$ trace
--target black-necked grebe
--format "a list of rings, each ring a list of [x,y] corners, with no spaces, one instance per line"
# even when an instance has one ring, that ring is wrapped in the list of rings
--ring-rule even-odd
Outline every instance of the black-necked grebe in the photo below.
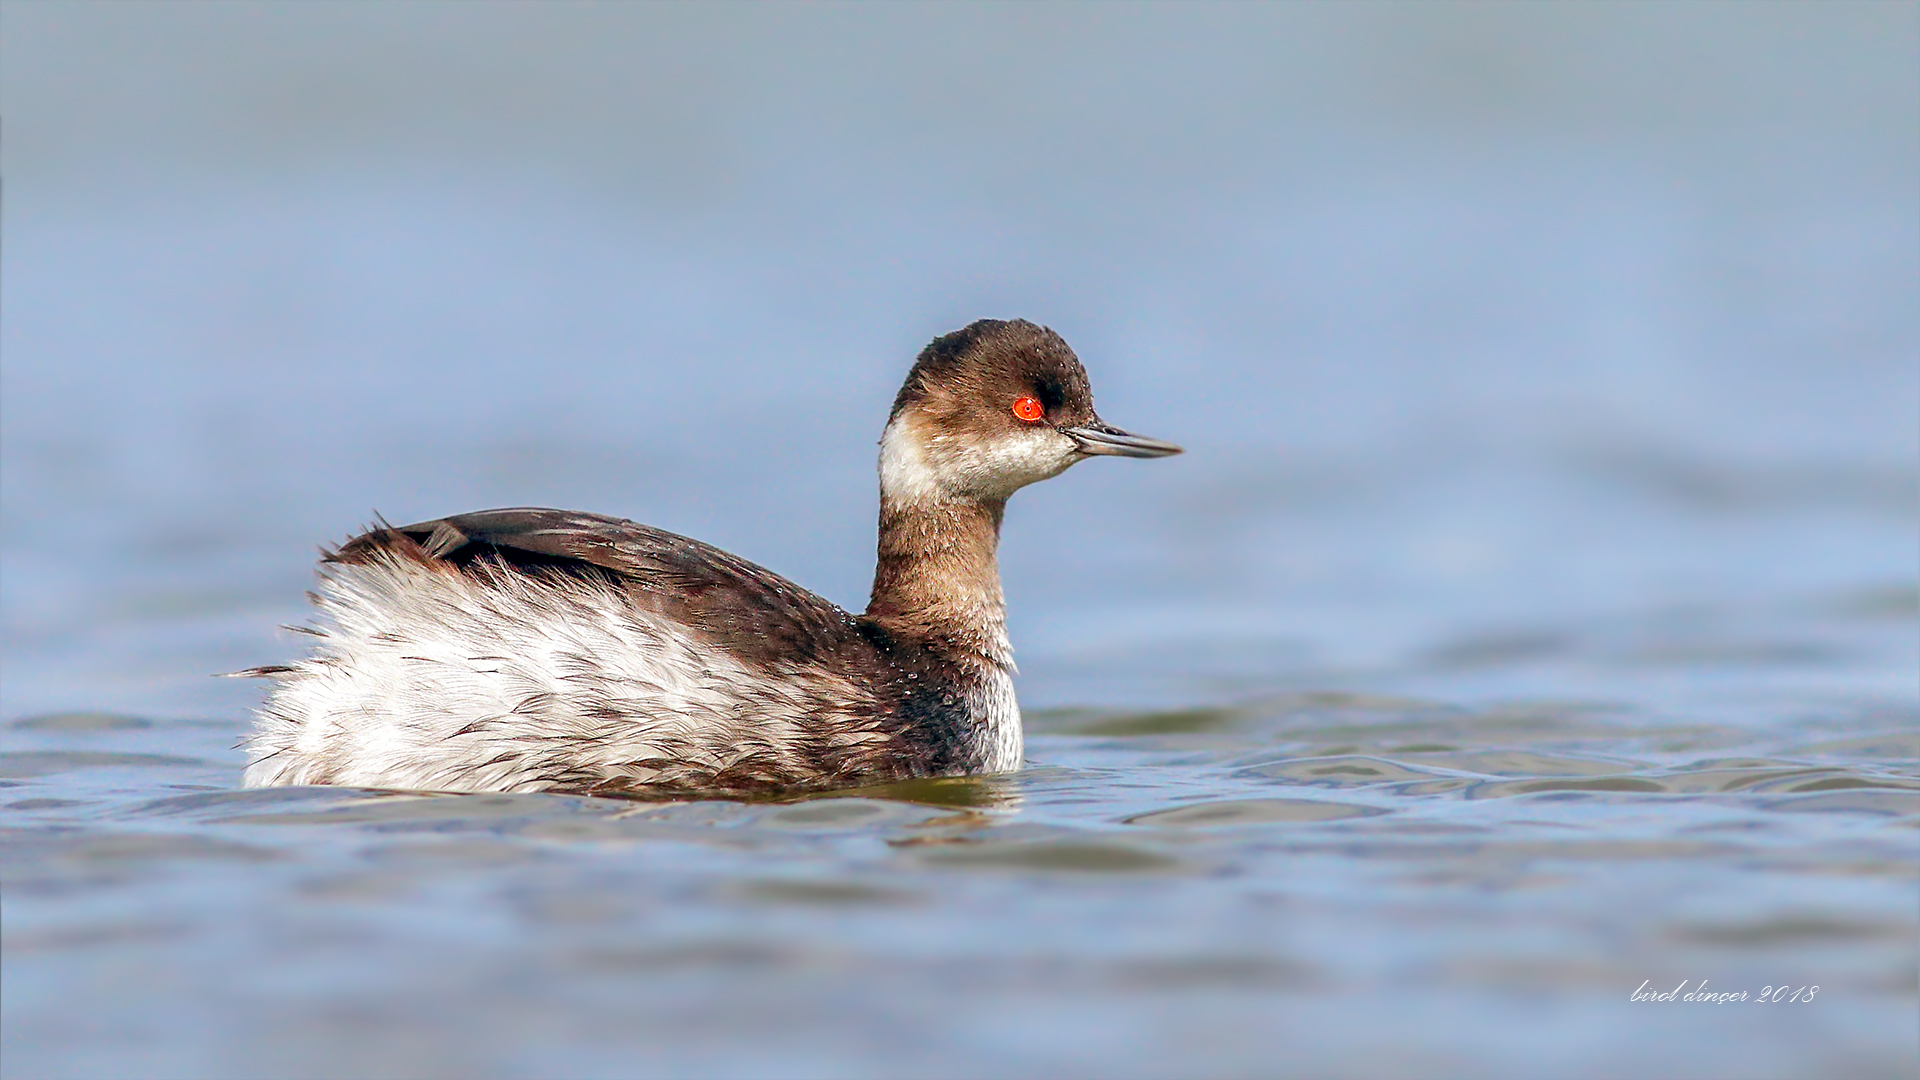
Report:
[[[869,608],[856,616],[762,568],[700,542],[621,519],[547,509],[498,509],[364,533],[323,557],[318,605],[325,623],[307,660],[245,672],[278,680],[250,735],[246,786],[321,784],[448,791],[626,793],[831,787],[1018,769],[1024,747],[995,553],[1006,499],[1090,456],[1161,457],[1181,448],[1114,429],[1097,418],[1083,365],[1058,334],[1029,322],[983,320],[933,341],[919,356],[895,401],[881,441],[878,561]]]

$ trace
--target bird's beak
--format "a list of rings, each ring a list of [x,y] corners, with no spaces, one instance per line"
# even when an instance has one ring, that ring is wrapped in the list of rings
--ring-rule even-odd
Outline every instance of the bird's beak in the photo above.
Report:
[[[1089,424],[1057,429],[1074,440],[1080,453],[1088,455],[1107,455],[1140,458],[1155,458],[1182,453],[1184,448],[1171,443],[1128,433],[1096,419]]]

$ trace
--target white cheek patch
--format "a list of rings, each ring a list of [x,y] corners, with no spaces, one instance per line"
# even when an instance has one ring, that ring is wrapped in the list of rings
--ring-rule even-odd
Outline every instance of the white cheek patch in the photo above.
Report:
[[[891,421],[883,433],[879,466],[882,493],[888,498],[904,502],[922,502],[935,500],[942,494],[939,480],[924,451],[920,426],[909,410]]]
[[[1015,432],[984,445],[947,435],[928,434],[927,425],[908,411],[890,423],[883,435],[880,464],[882,492],[889,498],[902,501],[927,501],[958,496],[1005,498],[1023,486],[1056,476],[1079,459],[1072,440],[1045,426]]]
[[[962,455],[963,468],[968,477],[969,489],[1002,496],[1009,495],[1020,487],[1056,476],[1077,460],[1075,448],[1070,438],[1046,427],[1037,427],[999,440],[987,446],[971,447]]]

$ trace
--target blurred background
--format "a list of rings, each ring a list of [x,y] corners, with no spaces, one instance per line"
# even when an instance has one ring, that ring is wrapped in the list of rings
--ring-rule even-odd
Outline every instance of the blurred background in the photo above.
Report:
[[[1059,329],[1086,360],[1107,417],[1191,447],[1178,462],[1089,465],[1016,501],[1004,546],[1015,633],[1038,695],[1056,696],[1039,656],[1200,649],[1366,665],[1459,630],[1492,635],[1637,607],[1879,588],[1914,578],[1915,467],[1920,458],[1920,24],[1911,5],[1081,5],[21,4],[7,6],[0,80],[5,97],[4,586],[8,713],[88,705],[235,713],[255,691],[199,674],[289,654],[265,629],[299,617],[314,544],[341,539],[378,512],[398,522],[491,505],[556,505],[628,516],[720,543],[853,607],[863,603],[871,565],[875,440],[896,383],[924,341],[980,316],[1027,317]]]
[[[5,1076],[622,1075],[1910,1075],[1915,1066],[1913,825],[1920,801],[1920,7],[1910,3],[791,4],[7,2],[0,12],[0,722]],[[897,384],[928,339],[988,315],[1048,323],[1079,351],[1108,421],[1189,448],[1166,462],[1094,461],[1013,500],[1001,549],[1032,768],[971,785],[780,806],[240,789],[238,740],[262,688],[209,674],[298,656],[315,549],[369,523],[528,503],[611,513],[704,538],[858,610],[872,574],[876,441]],[[1818,1006],[1629,1006],[1634,986],[1705,979],[1729,991],[1821,984]]]

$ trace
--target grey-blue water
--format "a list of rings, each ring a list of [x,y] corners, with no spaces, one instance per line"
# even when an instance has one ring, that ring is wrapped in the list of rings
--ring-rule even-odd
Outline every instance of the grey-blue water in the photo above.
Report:
[[[817,8],[8,4],[0,38],[7,185],[0,301],[0,837],[0,1076],[1914,1076],[1920,1059],[1920,15],[1911,5]],[[979,316],[1027,316],[1058,328],[1085,359],[1106,418],[1190,448],[1166,462],[1090,462],[1013,500],[1001,549],[1030,747],[1023,772],[778,802],[657,802],[239,787],[238,740],[261,688],[210,674],[297,655],[313,549],[368,522],[523,503],[612,512],[712,541],[857,608],[871,572],[875,439],[896,385],[924,341]]]

